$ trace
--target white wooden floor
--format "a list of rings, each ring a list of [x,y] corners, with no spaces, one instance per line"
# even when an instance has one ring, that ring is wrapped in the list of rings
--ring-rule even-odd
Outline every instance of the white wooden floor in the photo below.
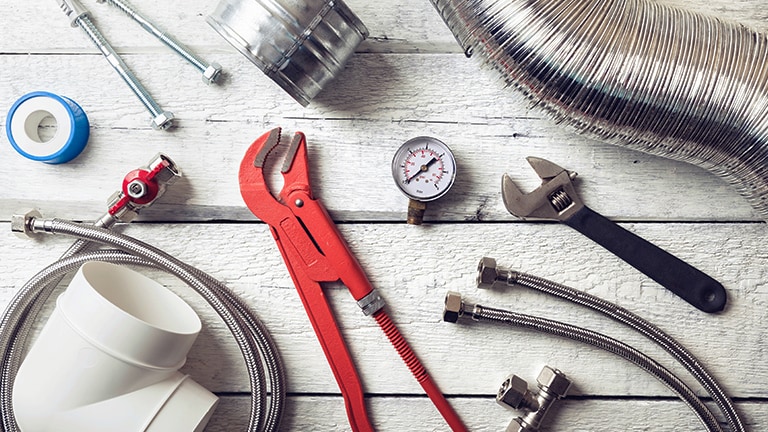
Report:
[[[6,3],[0,41],[0,127],[13,101],[29,91],[46,90],[72,98],[84,108],[91,122],[91,140],[83,154],[70,163],[54,166],[25,160],[12,149],[4,133],[0,148],[0,242],[0,306],[4,306],[25,281],[67,248],[68,239],[20,240],[9,233],[11,214],[35,206],[46,216],[91,220],[105,212],[105,200],[118,188],[124,175],[162,150],[179,164],[186,176],[124,232],[156,245],[222,280],[247,300],[276,338],[287,366],[290,396],[283,424],[284,431],[332,431],[349,429],[342,400],[267,226],[255,219],[241,202],[236,173],[245,148],[257,137],[274,126],[307,133],[315,193],[323,201],[373,282],[388,302],[391,315],[472,431],[500,431],[517,415],[494,404],[494,394],[507,373],[515,373],[532,382],[545,363],[562,370],[575,381],[572,393],[544,427],[548,431],[701,431],[692,413],[661,384],[625,361],[586,346],[532,332],[490,325],[457,325],[441,322],[443,297],[448,290],[459,291],[478,303],[549,317],[610,334],[645,351],[683,374],[647,341],[612,322],[568,304],[528,292],[479,291],[474,285],[476,261],[486,254],[506,265],[587,291],[617,303],[649,319],[685,344],[725,386],[752,431],[768,431],[768,255],[765,251],[766,225],[749,206],[720,179],[699,168],[584,139],[550,121],[462,53],[428,0],[346,1],[371,31],[341,76],[307,108],[302,108],[215,33],[203,20],[216,6],[215,0],[133,0],[135,6],[205,58],[220,62],[229,74],[224,85],[207,87],[193,69],[111,7],[87,0],[95,21],[162,106],[176,114],[179,127],[167,133],[150,130],[148,114],[80,30],[71,28],[53,0]],[[524,159],[529,154],[545,158],[580,173],[578,191],[590,207],[719,279],[729,292],[729,305],[723,313],[709,316],[694,309],[573,230],[559,224],[521,222],[506,212],[500,196],[500,177],[505,172],[530,189],[538,183]],[[341,284],[326,286],[363,379],[369,409],[378,431],[434,431],[448,429],[372,320],[365,318]],[[239,355],[225,329],[198,298],[173,279],[156,276],[195,306],[206,324],[184,370],[223,399],[208,431],[242,430],[247,413],[247,382]],[[424,227],[405,226],[406,201],[390,178],[390,161],[399,144],[417,135],[434,135],[451,146],[458,160],[458,180],[449,195],[429,206]],[[667,3],[741,21],[768,31],[764,0],[663,0]]]

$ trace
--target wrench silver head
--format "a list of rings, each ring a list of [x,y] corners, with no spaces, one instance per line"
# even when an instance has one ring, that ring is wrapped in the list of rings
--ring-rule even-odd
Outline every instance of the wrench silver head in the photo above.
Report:
[[[502,177],[502,197],[507,210],[512,214],[522,219],[539,219],[563,221],[567,219],[575,212],[584,206],[581,200],[576,193],[572,181],[578,175],[544,159],[535,157],[528,157],[527,161],[542,180],[542,185],[530,193],[523,193],[512,180],[510,176],[506,174]]]

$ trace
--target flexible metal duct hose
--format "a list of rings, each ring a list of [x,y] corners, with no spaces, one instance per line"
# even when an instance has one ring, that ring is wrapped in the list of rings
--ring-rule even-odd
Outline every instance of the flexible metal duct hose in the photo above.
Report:
[[[45,221],[36,219],[35,231],[74,236],[81,239],[58,261],[40,272],[24,285],[8,307],[0,325],[0,352],[3,356],[0,365],[0,404],[2,431],[17,431],[12,406],[12,391],[14,378],[22,359],[24,348],[35,317],[57,283],[65,273],[76,270],[83,263],[93,259],[121,264],[143,265],[162,269],[184,281],[204,298],[219,315],[230,330],[243,354],[252,391],[248,431],[274,431],[278,429],[283,410],[286,390],[283,366],[274,343],[263,325],[240,299],[220,282],[201,271],[151,246],[127,236],[96,227],[90,227],[62,220]],[[80,253],[90,242],[109,245],[120,250],[103,250]]]
[[[523,91],[527,97],[555,118],[594,138],[653,154],[692,163],[721,176],[736,188],[764,218],[768,219],[768,59],[768,38],[763,34],[739,24],[728,22],[646,0],[430,0],[438,11],[468,55],[478,55],[486,66],[499,72],[507,84]]]

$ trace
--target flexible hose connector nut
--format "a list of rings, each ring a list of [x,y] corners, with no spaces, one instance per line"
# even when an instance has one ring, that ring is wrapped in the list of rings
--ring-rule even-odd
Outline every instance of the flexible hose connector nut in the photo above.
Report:
[[[558,370],[545,365],[537,379],[539,391],[537,395],[528,390],[528,385],[526,381],[515,375],[510,375],[502,384],[497,395],[496,402],[507,408],[518,410],[523,409],[528,412],[523,416],[515,418],[510,424],[506,432],[536,432],[553,405],[559,400],[565,397],[572,384],[571,380]]]
[[[461,294],[450,290],[445,297],[445,305],[443,315],[443,320],[447,322],[455,323],[466,314],[469,314],[472,318],[475,305],[465,303],[462,298]]]
[[[12,233],[21,238],[31,237],[33,233],[32,223],[37,218],[41,218],[42,216],[39,211],[33,209],[21,214],[13,215],[11,219],[11,227]]]

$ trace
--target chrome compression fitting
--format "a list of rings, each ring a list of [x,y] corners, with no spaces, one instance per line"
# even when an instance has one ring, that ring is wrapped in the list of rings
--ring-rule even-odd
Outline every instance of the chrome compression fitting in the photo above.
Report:
[[[654,377],[666,386],[682,400],[692,411],[709,432],[723,432],[721,425],[712,412],[688,385],[673,373],[653,359],[629,345],[597,332],[565,323],[534,316],[493,308],[466,302],[458,292],[448,292],[445,299],[445,306],[443,312],[444,321],[455,323],[468,318],[481,322],[491,322],[507,324],[514,327],[520,327],[574,340],[580,342],[588,344],[619,356],[634,364]]]
[[[732,401],[725,391],[713,376],[693,354],[681,344],[658,327],[634,313],[620,306],[585,292],[536,276],[520,272],[497,265],[496,260],[488,257],[483,257],[478,264],[477,285],[480,289],[505,288],[516,289],[523,288],[530,289],[554,296],[593,310],[631,328],[659,346],[683,366],[701,385],[716,404],[725,418],[731,431],[736,432],[745,432],[743,422]]]
[[[545,365],[537,379],[538,393],[531,392],[526,381],[516,375],[509,375],[501,385],[496,397],[497,403],[506,408],[514,410],[524,410],[526,414],[513,420],[505,432],[538,432],[539,428],[550,409],[557,401],[565,397],[572,384],[571,380],[558,370]]]

